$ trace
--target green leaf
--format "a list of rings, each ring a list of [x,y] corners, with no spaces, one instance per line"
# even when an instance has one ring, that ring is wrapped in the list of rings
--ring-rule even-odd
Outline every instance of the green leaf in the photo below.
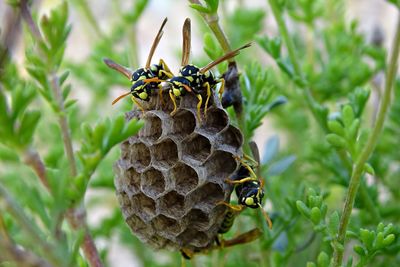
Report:
[[[326,136],[326,140],[333,146],[335,146],[341,148],[347,148],[347,144],[345,139],[336,134],[329,134]]]
[[[310,218],[311,210],[307,207],[305,203],[299,200],[297,202],[296,200],[296,205],[297,209],[301,214],[307,218]]]
[[[317,260],[318,266],[319,267],[328,267],[329,265],[329,257],[323,250],[318,256]]]
[[[365,250],[362,246],[358,245],[355,245],[353,249],[357,254],[361,256],[365,256],[366,255],[366,251]]]
[[[213,12],[210,9],[198,4],[189,4],[189,8],[190,7],[202,13],[208,13],[206,14]]]
[[[365,163],[364,166],[364,170],[365,172],[370,174],[374,176],[375,175],[375,171],[373,167],[368,163]]]
[[[389,235],[385,237],[382,243],[383,246],[386,247],[392,244],[394,241],[396,237],[394,234],[389,234]]]
[[[311,221],[316,225],[320,223],[322,215],[321,217],[321,210],[317,207],[313,207],[311,210],[310,217]]]
[[[335,236],[336,232],[338,231],[340,218],[339,219],[339,215],[337,211],[334,211],[329,218],[328,227],[329,233],[333,236]]]
[[[20,124],[18,135],[19,135],[19,139],[22,145],[28,145],[32,140],[33,136],[41,115],[40,111],[32,111],[25,113],[21,121],[21,126]]]
[[[296,160],[296,156],[292,155],[287,157],[286,157],[283,159],[270,165],[270,166],[268,169],[268,176],[276,176],[281,174],[290,167],[295,160]]]
[[[351,106],[349,105],[345,105],[342,110],[342,118],[344,125],[346,128],[350,128],[354,120],[355,119],[353,110]]]
[[[345,136],[345,131],[343,127],[339,121],[335,120],[329,120],[327,124],[329,129],[331,132],[340,136]]]
[[[273,136],[267,140],[267,142],[265,146],[264,152],[262,156],[262,164],[268,164],[277,154],[279,150],[279,136],[277,135],[275,135]]]

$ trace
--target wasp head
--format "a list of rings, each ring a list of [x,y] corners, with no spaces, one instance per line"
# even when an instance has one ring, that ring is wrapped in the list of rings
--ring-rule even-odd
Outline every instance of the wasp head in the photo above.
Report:
[[[260,182],[255,180],[255,181],[248,182],[244,183],[239,198],[239,204],[240,204],[253,209],[258,208],[262,205],[262,200],[264,196],[264,191],[260,184]]]

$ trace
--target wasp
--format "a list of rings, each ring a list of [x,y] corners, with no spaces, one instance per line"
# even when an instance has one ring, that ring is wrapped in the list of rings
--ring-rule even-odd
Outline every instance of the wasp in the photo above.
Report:
[[[181,68],[178,75],[171,78],[167,81],[171,86],[169,92],[170,97],[173,103],[174,108],[170,115],[175,114],[177,109],[176,99],[183,96],[188,92],[193,92],[198,99],[197,110],[198,119],[201,120],[200,109],[203,102],[203,95],[206,94],[206,99],[204,109],[204,116],[206,116],[209,100],[211,95],[211,91],[216,89],[216,84],[221,83],[219,94],[220,100],[224,91],[225,81],[223,78],[216,78],[210,69],[224,61],[229,59],[238,55],[242,49],[249,47],[252,43],[249,43],[237,49],[226,54],[214,61],[201,68],[198,67],[189,63],[191,44],[191,25],[190,20],[188,17],[184,23],[182,32],[183,38]]]
[[[132,95],[131,99],[143,112],[144,109],[137,99],[144,101],[149,101],[151,95],[154,90],[161,88],[161,80],[165,80],[173,77],[173,75],[169,68],[164,61],[165,60],[160,59],[158,64],[151,65],[151,61],[155,51],[160,41],[163,34],[163,29],[167,21],[167,18],[165,18],[154,40],[147,59],[146,64],[144,68],[140,68],[133,72],[129,69],[125,67],[120,65],[109,59],[104,59],[105,64],[109,67],[119,72],[131,80],[132,85],[130,91],[130,92],[123,94],[115,99],[112,103],[113,104],[117,103],[121,99],[131,94]],[[159,89],[160,97],[162,97],[161,91]]]
[[[254,209],[260,208],[270,229],[272,228],[272,223],[267,213],[262,206],[262,202],[265,194],[264,191],[264,181],[259,174],[260,159],[257,146],[254,142],[250,142],[251,149],[256,160],[245,154],[242,158],[238,157],[234,157],[239,163],[239,167],[237,171],[231,178],[224,181],[229,184],[233,184],[235,186],[235,190],[238,200],[239,205],[234,205],[224,202],[220,202],[217,204],[223,204],[229,207],[230,209],[227,214],[226,220],[230,219],[231,215],[228,215],[235,211],[240,212],[247,207]],[[229,222],[225,222],[225,225],[229,226]],[[257,168],[258,175],[254,172]],[[223,229],[226,231],[230,229]],[[224,222],[221,225],[224,226]]]
[[[256,228],[255,228],[228,240],[225,240],[222,246],[220,243],[216,242],[216,244],[211,246],[211,247],[204,249],[194,250],[186,248],[182,248],[180,251],[183,258],[189,260],[193,258],[196,254],[206,254],[213,250],[231,247],[236,245],[248,243],[253,241],[260,237],[262,233],[260,229]]]

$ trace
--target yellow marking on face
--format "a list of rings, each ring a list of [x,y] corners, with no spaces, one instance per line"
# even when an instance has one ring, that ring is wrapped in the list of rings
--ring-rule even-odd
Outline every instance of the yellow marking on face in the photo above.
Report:
[[[191,82],[193,82],[193,77],[190,76],[185,78]]]
[[[175,88],[173,88],[173,92],[175,96],[180,96],[181,94],[180,90]]]
[[[140,99],[147,99],[148,95],[146,92],[142,92],[138,94]]]
[[[245,199],[245,204],[249,206],[250,206],[254,205],[254,201],[253,198],[249,197]]]
[[[139,77],[138,80],[138,81],[143,80],[147,78],[147,77],[143,75]]]

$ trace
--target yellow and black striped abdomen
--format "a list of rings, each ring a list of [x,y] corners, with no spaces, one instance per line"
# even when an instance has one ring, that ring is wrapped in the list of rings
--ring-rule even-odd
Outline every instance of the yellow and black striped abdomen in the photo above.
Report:
[[[231,228],[234,222],[236,215],[234,211],[230,210],[225,214],[225,215],[224,219],[218,231],[218,233],[223,234],[229,231]]]

